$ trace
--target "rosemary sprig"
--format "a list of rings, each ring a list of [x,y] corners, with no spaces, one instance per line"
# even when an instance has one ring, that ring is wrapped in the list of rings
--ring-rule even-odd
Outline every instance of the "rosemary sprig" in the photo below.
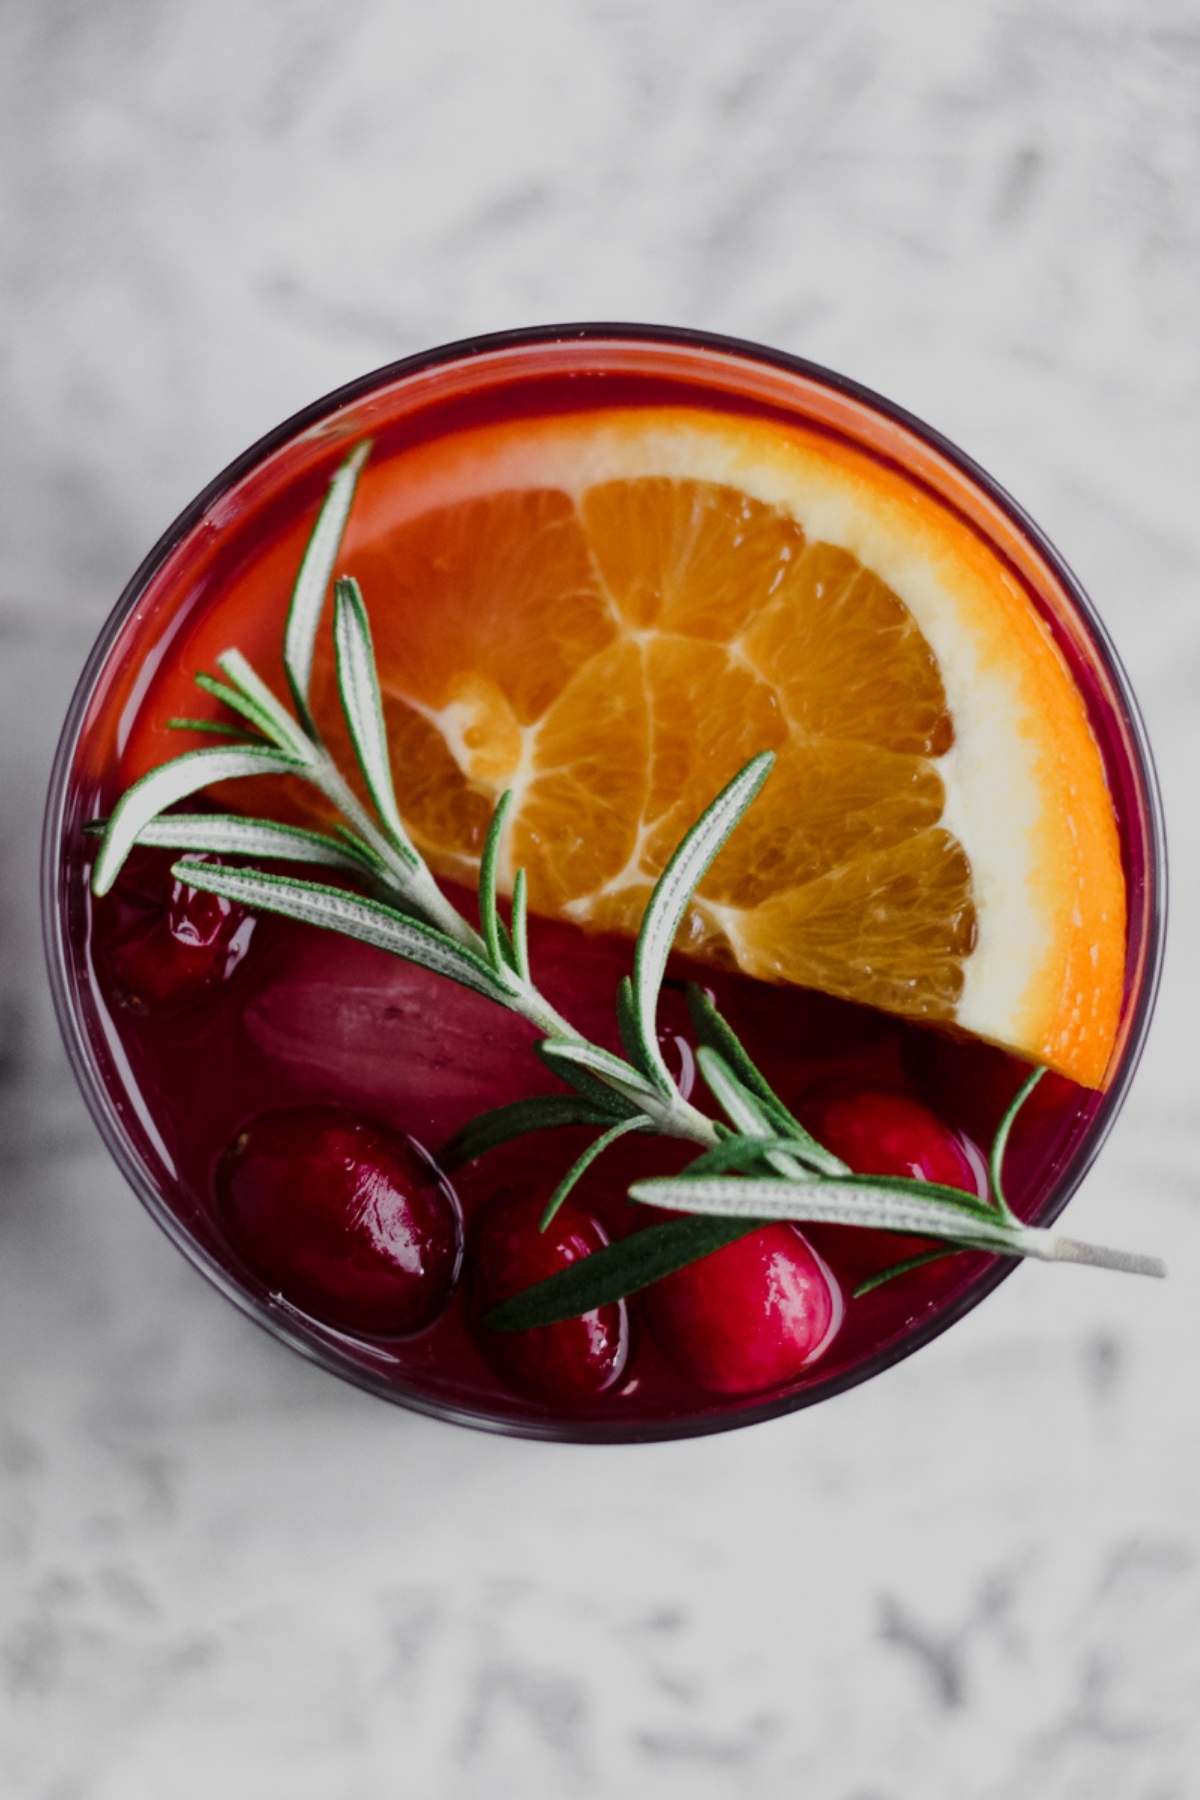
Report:
[[[239,869],[180,861],[174,872],[190,885],[252,907],[341,932],[448,976],[524,1017],[539,1032],[546,1061],[601,1112],[606,1126],[635,1117],[643,1127],[708,1146],[718,1138],[714,1123],[682,1097],[651,1061],[656,990],[651,971],[642,993],[639,1030],[650,1035],[636,1066],[588,1044],[538,988],[529,965],[524,870],[514,876],[512,928],[505,927],[498,908],[496,869],[511,796],[501,794],[487,837],[480,880],[480,932],[446,898],[403,823],[396,801],[369,620],[357,582],[332,577],[357,479],[370,446],[358,446],[336,472],[304,556],[285,630],[284,664],[296,711],[291,713],[238,649],[229,649],[216,658],[223,679],[198,674],[196,684],[237,716],[246,735],[228,744],[192,750],[150,772],[122,795],[102,832],[91,883],[97,896],[108,892],[135,843],[167,844],[189,851],[307,861],[359,876],[371,884],[370,897],[252,868]],[[166,810],[216,782],[275,773],[307,781],[342,815],[337,837],[225,814],[177,814]],[[317,630],[331,581],[333,586],[333,637],[340,702],[373,811],[364,807],[323,743],[310,710],[310,688]],[[771,763],[764,756],[727,786],[694,832],[686,853],[702,873],[719,851]],[[647,954],[665,964],[667,949],[647,933]]]
[[[990,1162],[994,1205],[934,1184],[855,1175],[807,1131],[769,1084],[709,998],[697,988],[688,992],[702,1074],[726,1122],[710,1118],[678,1092],[657,1043],[657,1003],[672,944],[700,883],[771,772],[771,753],[757,755],[724,787],[684,837],[656,883],[637,935],[632,974],[619,985],[616,1017],[624,1057],[585,1040],[538,988],[529,962],[526,873],[515,871],[510,925],[499,911],[497,869],[512,796],[499,796],[481,857],[478,931],[449,903],[403,822],[396,796],[368,614],[356,581],[333,576],[357,481],[371,446],[357,445],[335,473],[301,563],[284,633],[283,661],[294,710],[289,710],[236,648],[217,657],[221,677],[197,674],[196,683],[239,721],[177,719],[175,728],[218,735],[229,741],[187,752],[151,772],[126,791],[103,827],[91,882],[97,896],[109,891],[134,843],[230,857],[305,862],[366,883],[368,894],[256,868],[180,859],[172,872],[193,888],[349,936],[449,978],[526,1019],[539,1035],[539,1053],[569,1090],[500,1108],[473,1121],[443,1149],[446,1166],[459,1165],[527,1132],[582,1125],[598,1133],[559,1182],[542,1215],[543,1230],[594,1159],[627,1133],[653,1132],[691,1141],[701,1153],[681,1176],[635,1183],[630,1197],[686,1216],[636,1232],[504,1303],[487,1320],[498,1329],[522,1329],[577,1315],[637,1290],[771,1220],[826,1221],[939,1238],[952,1251],[968,1248],[1161,1275],[1158,1259],[1085,1245],[1021,1223],[1005,1200],[1001,1164],[1012,1123],[1041,1072],[1035,1070],[1001,1123]],[[238,815],[168,810],[215,782],[274,773],[309,782],[341,816],[334,835]],[[309,697],[316,642],[331,582],[333,643],[340,700],[370,805],[364,806],[329,753],[316,726]],[[864,1286],[900,1275],[925,1257],[909,1260]]]
[[[497,1330],[519,1330],[559,1322],[631,1294],[737,1238],[772,1222],[827,1223],[939,1238],[945,1247],[908,1258],[871,1278],[854,1291],[856,1299],[936,1258],[966,1249],[1048,1261],[1086,1263],[1127,1273],[1161,1277],[1166,1271],[1160,1259],[1080,1242],[1024,1223],[1011,1212],[941,1184],[855,1174],[802,1171],[800,1179],[786,1179],[765,1171],[778,1158],[811,1159],[812,1136],[802,1130],[799,1136],[732,1136],[701,1155],[680,1176],[636,1181],[629,1191],[631,1199],[685,1216],[646,1228],[600,1250],[500,1304],[484,1322]],[[998,1171],[1013,1122],[1035,1083],[1032,1077],[1023,1086],[997,1131],[992,1163]]]

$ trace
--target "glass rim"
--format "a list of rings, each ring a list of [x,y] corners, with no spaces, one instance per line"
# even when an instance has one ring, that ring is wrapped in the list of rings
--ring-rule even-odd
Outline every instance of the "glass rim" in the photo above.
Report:
[[[766,1422],[833,1398],[899,1364],[958,1323],[1013,1273],[1020,1259],[998,1256],[929,1318],[828,1381],[729,1411],[627,1426],[620,1419],[570,1420],[494,1416],[395,1386],[368,1368],[353,1366],[240,1286],[227,1269],[194,1239],[158,1192],[122,1129],[76,1005],[58,901],[69,778],[87,705],[118,633],[169,556],[220,498],[276,451],[379,389],[449,364],[493,353],[564,343],[630,342],[711,352],[796,375],[866,408],[922,441],[984,494],[1035,549],[1072,609],[1121,702],[1144,812],[1147,882],[1146,937],[1119,1064],[1081,1143],[1037,1216],[1042,1226],[1058,1218],[1087,1176],[1116,1122],[1144,1051],[1161,977],[1165,945],[1168,885],[1164,817],[1156,767],[1140,707],[1107,628],[1070,565],[1024,508],[978,462],[921,418],[872,389],[819,363],[745,339],[686,327],[593,321],[516,328],[458,339],[387,363],[343,384],[290,415],[229,462],[177,515],[134,570],[98,633],[72,693],[53,760],[43,821],[40,866],[41,926],[54,1010],[72,1071],[101,1139],[146,1211],[193,1267],[261,1330],[327,1372],[409,1411],[484,1432],[558,1443],[620,1444],[661,1442],[707,1436]]]

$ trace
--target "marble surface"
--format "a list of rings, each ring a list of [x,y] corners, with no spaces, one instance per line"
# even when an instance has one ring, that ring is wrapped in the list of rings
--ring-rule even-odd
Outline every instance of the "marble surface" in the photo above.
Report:
[[[822,1800],[1181,1800],[1200,1792],[1200,1456],[1197,1451],[1197,892],[1197,417],[1200,412],[1200,20],[1193,0],[914,0],[907,6],[816,0],[398,4],[383,0],[12,0],[0,9],[0,257],[4,400],[0,415],[0,855],[0,1791],[7,1800],[372,1800],[385,1796],[822,1796]],[[229,456],[310,396],[396,355],[482,328],[586,316],[662,319],[759,337],[849,371],[933,420],[1001,477],[1068,551],[1120,643],[1152,725],[1172,828],[1177,919],[1157,1025],[1137,1089],[1072,1218],[1080,1232],[1163,1250],[1175,1269],[1165,1288],[1078,1271],[1030,1269],[915,1361],[831,1406],[732,1438],[620,1452],[497,1442],[394,1413],[306,1367],[238,1318],[152,1230],[108,1163],[72,1087],[49,1013],[37,946],[33,851],[52,742],[79,665],[119,586],[163,525]]]

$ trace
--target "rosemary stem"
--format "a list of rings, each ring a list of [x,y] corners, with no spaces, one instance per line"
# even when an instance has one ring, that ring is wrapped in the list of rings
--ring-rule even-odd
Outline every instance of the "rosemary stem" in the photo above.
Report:
[[[707,1149],[719,1142],[714,1123],[677,1092],[655,1101],[647,1098],[646,1111],[659,1133],[680,1138]],[[510,1006],[530,1023],[547,1039],[584,1045],[589,1041],[557,1011],[532,983],[527,982],[512,991]],[[596,1078],[604,1082],[604,1074],[596,1070]]]
[[[666,1135],[675,1136],[705,1148],[713,1148],[721,1139],[712,1121],[679,1095],[677,1103],[673,1103],[664,1111],[664,1119],[658,1128]]]
[[[1040,1261],[1074,1263],[1159,1279],[1165,1278],[1167,1271],[1163,1260],[1154,1256],[1095,1244],[1061,1236],[1047,1229],[1006,1223],[993,1235],[971,1233],[955,1240],[946,1232],[946,1241],[957,1241],[959,1248],[984,1250],[996,1254],[1008,1254]]]
[[[410,863],[401,858],[385,834],[380,831],[328,754],[322,749],[319,761],[312,766],[309,778],[369,845],[386,869],[393,889],[406,905],[416,905],[427,920],[455,941],[477,952],[482,950],[482,940],[441,891],[423,859]]]
[[[1050,1238],[1051,1247],[1045,1256],[1045,1260],[1083,1264],[1159,1279],[1165,1278],[1167,1271],[1165,1262],[1160,1258],[1150,1255],[1095,1245],[1075,1239],[1047,1234]]]

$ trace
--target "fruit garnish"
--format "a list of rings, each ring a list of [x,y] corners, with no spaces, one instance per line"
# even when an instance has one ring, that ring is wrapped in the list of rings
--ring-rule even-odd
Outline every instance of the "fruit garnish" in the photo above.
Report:
[[[511,1138],[567,1124],[590,1125],[599,1135],[563,1178],[541,1216],[547,1229],[583,1171],[608,1144],[629,1133],[652,1132],[690,1142],[702,1153],[680,1176],[635,1182],[630,1198],[683,1215],[597,1250],[491,1310],[487,1321],[497,1329],[524,1330],[596,1310],[773,1221],[817,1221],[935,1237],[953,1246],[1162,1275],[1158,1259],[1087,1245],[1023,1223],[1004,1199],[1000,1166],[1008,1130],[1037,1073],[1016,1098],[994,1145],[990,1201],[942,1183],[855,1173],[806,1128],[773,1090],[704,992],[690,992],[699,1069],[723,1119],[712,1118],[677,1088],[658,1033],[659,997],[670,952],[700,889],[776,764],[773,750],[759,751],[725,784],[667,858],[644,906],[630,972],[617,989],[617,1020],[623,1056],[586,1039],[542,994],[531,968],[526,923],[528,885],[523,868],[513,869],[508,920],[499,909],[499,871],[510,855],[506,833],[516,801],[507,789],[496,804],[481,847],[477,931],[444,896],[399,809],[370,626],[361,593],[352,578],[334,581],[333,631],[342,714],[372,804],[358,799],[312,720],[310,687],[320,612],[312,597],[331,580],[361,452],[357,450],[335,479],[306,556],[287,628],[285,660],[296,709],[290,712],[235,649],[221,654],[222,696],[251,732],[246,741],[192,751],[144,775],[121,798],[104,828],[91,880],[96,894],[106,893],[135,843],[152,843],[222,855],[316,862],[370,886],[369,892],[187,858],[175,864],[176,878],[207,894],[344,934],[443,975],[527,1020],[540,1037],[539,1054],[564,1084],[563,1093],[526,1099],[484,1115],[444,1149],[445,1166],[470,1159]],[[342,814],[335,835],[304,830],[272,820],[165,810],[213,782],[262,773],[269,768],[307,783]]]
[[[253,922],[245,909],[226,899],[202,892],[179,880],[167,863],[144,852],[145,862],[126,885],[124,915],[114,930],[104,938],[102,953],[112,973],[115,988],[122,1001],[136,1010],[167,1010],[189,1001],[230,974],[246,949]]]
[[[495,801],[513,791],[499,885],[524,865],[531,908],[633,933],[654,882],[688,823],[756,751],[773,750],[776,773],[736,841],[699,886],[684,928],[689,952],[914,1018],[950,1022],[1091,1086],[1103,1085],[1119,1021],[1125,965],[1125,896],[1114,807],[1080,691],[1027,593],[969,527],[903,475],[824,433],[694,407],[589,412],[478,428],[404,454],[402,477],[367,470],[343,557],[371,601],[384,717],[398,801],[412,836],[435,871],[462,879],[478,863]],[[336,757],[350,752],[332,645],[316,643],[307,703]]]
[[[472,1224],[469,1245],[469,1270],[475,1317],[479,1320],[499,1303],[562,1270],[580,1263],[605,1246],[608,1238],[597,1221],[571,1201],[559,1208],[549,1230],[538,1229],[546,1200],[536,1194],[500,1193],[488,1201]],[[568,1403],[594,1398],[612,1387],[623,1375],[629,1349],[629,1318],[623,1299],[566,1320],[522,1332],[499,1334],[483,1328],[477,1333],[483,1353],[513,1385],[545,1401]]]
[[[971,1142],[915,1097],[897,1090],[842,1083],[806,1095],[799,1108],[809,1128],[857,1173],[896,1176],[949,1186],[986,1201],[989,1174],[982,1156]],[[855,1233],[855,1243],[838,1263],[846,1274],[858,1278],[852,1292],[857,1298],[901,1274],[941,1259],[947,1251],[931,1249],[927,1241],[897,1237],[880,1241],[864,1233]]]
[[[219,1164],[216,1186],[219,1215],[235,1250],[268,1287],[325,1324],[379,1338],[406,1338],[430,1327],[442,1312],[458,1275],[462,1252],[462,1219],[456,1196],[432,1160],[413,1140],[385,1131],[345,1110],[308,1106],[282,1110],[256,1117],[239,1135]]]
[[[702,1388],[719,1393],[744,1395],[793,1381],[819,1355],[838,1327],[842,1302],[829,1273],[798,1230],[792,1225],[767,1225],[656,1283],[647,1296],[646,1315],[653,1335],[673,1362]]]
[[[814,1134],[858,1173],[899,1176],[954,1187],[980,1199],[986,1198],[986,1170],[977,1164],[963,1135],[946,1124],[933,1110],[914,1097],[895,1089],[865,1087],[851,1083],[820,1089],[804,1097],[797,1108]]]

